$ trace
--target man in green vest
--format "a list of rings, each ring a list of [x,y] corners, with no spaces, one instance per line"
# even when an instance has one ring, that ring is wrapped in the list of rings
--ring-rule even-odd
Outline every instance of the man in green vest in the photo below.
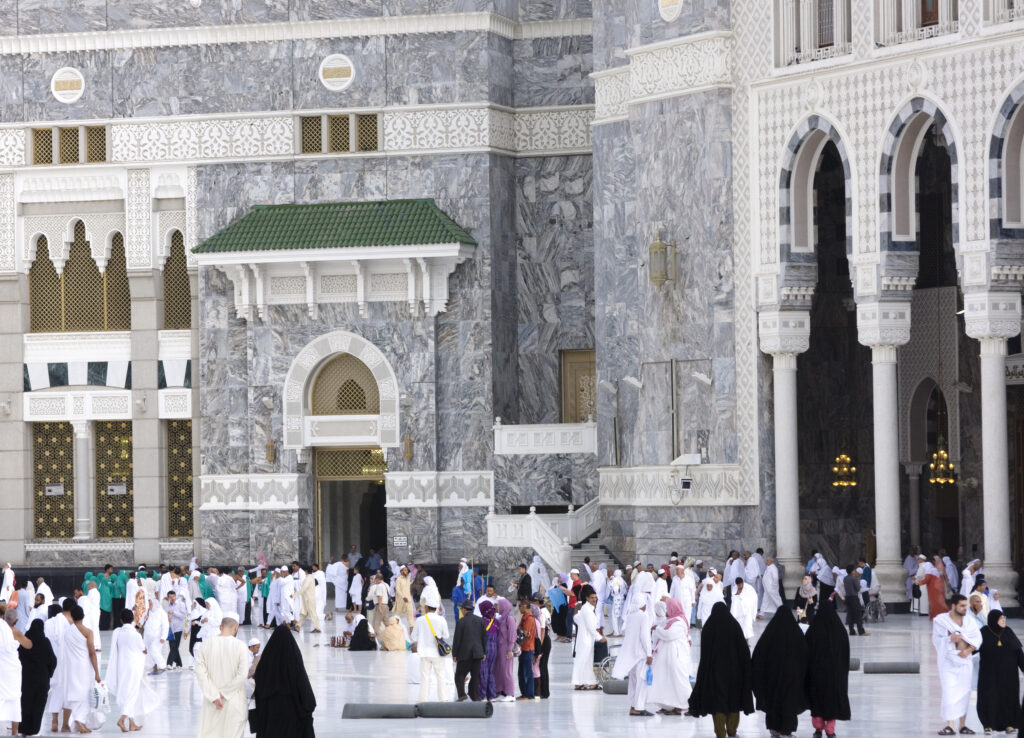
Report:
[[[114,626],[112,616],[115,587],[116,582],[112,564],[105,565],[103,575],[97,581],[98,587],[100,594],[100,607],[101,613],[100,617],[101,625],[101,630],[112,630]]]

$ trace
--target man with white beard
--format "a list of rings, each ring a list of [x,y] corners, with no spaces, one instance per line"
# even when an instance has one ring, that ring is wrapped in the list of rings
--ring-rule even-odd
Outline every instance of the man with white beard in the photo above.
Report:
[[[766,557],[766,568],[762,578],[763,590],[763,595],[759,612],[758,619],[769,617],[783,604],[780,593],[778,569],[772,557]]]
[[[748,643],[753,636],[753,623],[757,613],[757,597],[753,587],[745,583],[742,577],[737,577],[730,610],[731,614],[741,626],[744,636]]]
[[[671,588],[669,593],[670,597],[679,601],[687,618],[690,619],[695,600],[696,594],[696,590],[693,583],[693,579],[689,574],[689,569],[684,565],[680,565],[676,567],[676,575],[673,579]],[[693,561],[688,558],[688,562]]]
[[[51,588],[46,583],[43,577],[39,577],[36,582],[36,593],[43,595],[43,604],[48,608],[53,602],[53,596]]]

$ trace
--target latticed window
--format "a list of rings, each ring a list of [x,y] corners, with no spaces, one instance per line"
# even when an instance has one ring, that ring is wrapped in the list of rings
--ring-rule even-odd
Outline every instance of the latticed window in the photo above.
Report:
[[[79,162],[79,129],[76,127],[59,129],[59,159],[61,164],[73,164]]]
[[[585,422],[590,418],[596,417],[596,371],[595,354],[593,350],[566,350],[561,352],[562,390],[562,422],[569,423]]]
[[[71,539],[74,534],[74,479],[73,456],[74,432],[69,422],[51,422],[47,423],[33,423],[33,504],[34,520],[33,525],[34,537],[42,539]]]
[[[180,231],[175,231],[172,235],[169,255],[164,267],[164,329],[169,330],[186,330],[191,328],[191,302],[190,285],[183,237]]]
[[[834,44],[834,19],[835,0],[818,0],[818,44],[819,48],[830,47]]]
[[[85,128],[86,146],[86,162],[102,162],[106,161],[106,128],[102,126],[90,126]]]
[[[62,275],[65,300],[64,330],[75,332],[80,331],[104,331],[104,314],[105,310],[104,279],[91,255],[89,242],[85,238],[84,224],[79,220],[74,227],[74,237]]]
[[[118,232],[112,239],[111,253],[106,270],[101,274],[91,254],[90,244],[85,238],[85,227],[79,220],[74,228],[74,237],[63,272],[58,275],[50,258],[47,240],[41,236],[37,242],[36,257],[29,274],[30,298],[30,332],[62,332],[125,331],[131,329],[131,309],[130,288],[126,270],[123,236]]]
[[[112,240],[111,254],[103,277],[104,281],[105,311],[105,330],[126,331],[131,330],[131,303],[129,282],[126,270],[126,260],[122,234],[116,233]]]
[[[33,154],[33,163],[37,165],[47,165],[53,163],[53,140],[52,129],[46,128],[40,128],[32,130]]]
[[[95,435],[96,511],[96,537],[101,538],[130,538],[134,535],[132,422],[128,421],[105,421],[96,423]]]
[[[168,535],[172,538],[193,536],[193,491],[192,460],[192,420],[167,420]]]
[[[373,114],[369,115],[356,115],[357,133],[357,151],[378,151],[378,124],[377,115]]]
[[[300,118],[300,126],[301,148],[301,153],[321,153],[323,148],[322,143],[321,116],[307,116]]]
[[[48,245],[45,237],[39,237],[36,248],[36,257],[29,272],[30,324],[30,332],[59,332],[64,330],[63,317],[63,301],[62,278],[58,275],[49,255]]]
[[[380,480],[388,469],[382,449],[317,449],[315,455],[316,476],[322,480]]]
[[[350,123],[348,115],[341,115],[337,116],[328,116],[329,150],[332,152],[346,152],[350,151]]]
[[[312,396],[312,415],[378,414],[380,410],[380,399],[376,380],[368,367],[360,360],[349,354],[341,354],[327,363],[320,372],[315,381]]]

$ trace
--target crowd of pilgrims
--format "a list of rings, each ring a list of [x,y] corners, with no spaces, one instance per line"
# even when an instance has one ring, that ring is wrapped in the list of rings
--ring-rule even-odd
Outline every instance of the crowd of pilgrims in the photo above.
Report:
[[[325,565],[268,567],[263,559],[252,569],[201,571],[194,558],[187,568],[162,566],[157,570],[87,572],[71,596],[56,598],[45,581],[18,582],[9,563],[0,578],[0,673],[22,676],[0,681],[0,729],[9,721],[15,734],[36,735],[48,715],[53,731],[89,732],[103,724],[95,684],[101,683],[99,631],[113,629],[104,684],[120,710],[119,729],[136,732],[161,700],[147,677],[191,663],[205,696],[199,736],[243,736],[246,709],[226,710],[223,704],[245,705],[255,696],[252,722],[257,736],[312,736],[315,700],[292,634],[310,621],[315,634],[340,612],[345,624],[333,644],[355,651],[404,651],[409,661],[408,681],[419,684],[419,700],[531,701],[549,698],[548,662],[554,642],[570,644],[573,659],[573,690],[600,690],[598,674],[628,680],[629,714],[712,717],[716,737],[735,736],[740,716],[760,710],[773,737],[793,735],[799,714],[810,709],[815,737],[834,736],[836,721],[851,719],[848,695],[849,636],[863,635],[862,612],[878,585],[864,559],[841,570],[814,551],[789,607],[784,607],[779,566],[762,552],[731,552],[721,570],[673,553],[668,563],[626,566],[622,571],[586,559],[582,567],[550,577],[538,555],[502,588],[463,559],[450,597],[456,624],[450,635],[441,590],[422,565],[398,563],[373,550],[365,557],[353,547],[348,554]],[[1017,669],[1024,669],[1024,650],[1002,615],[997,595],[986,588],[981,561],[971,561],[961,573],[937,557],[931,562],[913,550],[907,556],[908,592],[933,617],[947,734],[965,728],[964,668],[971,670],[966,695],[978,689],[978,715],[986,729],[1013,730],[1020,724]],[[241,623],[275,631],[262,652],[258,638],[246,645],[234,637]],[[693,665],[691,628],[700,631],[699,658]],[[754,620],[769,621],[754,644]],[[608,639],[621,639],[619,648],[609,654]],[[267,709],[275,700],[287,702],[285,710]],[[848,614],[845,628],[836,610],[841,606]],[[333,607],[328,608],[329,583],[334,592]]]

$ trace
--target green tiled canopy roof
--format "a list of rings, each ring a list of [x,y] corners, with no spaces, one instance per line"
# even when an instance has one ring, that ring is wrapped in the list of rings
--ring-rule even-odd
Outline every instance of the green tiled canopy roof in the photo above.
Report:
[[[195,248],[195,253],[225,253],[255,251],[306,250],[363,247],[399,246],[459,243],[476,246],[476,241],[435,204],[434,199],[410,199],[364,202],[351,202],[299,205],[260,205]]]

